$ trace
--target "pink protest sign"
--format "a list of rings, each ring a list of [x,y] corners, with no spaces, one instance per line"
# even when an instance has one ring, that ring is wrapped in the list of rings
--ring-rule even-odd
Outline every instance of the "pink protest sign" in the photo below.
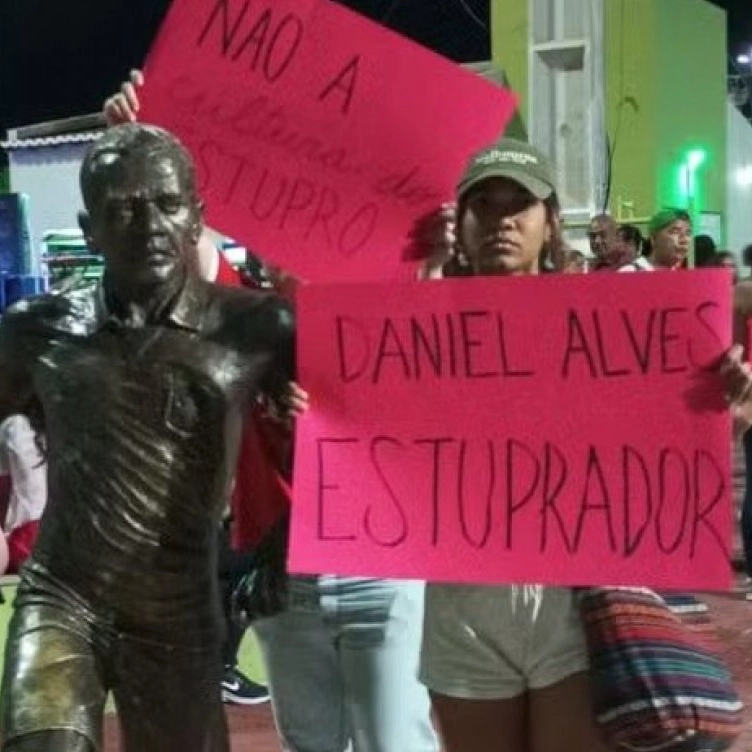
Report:
[[[725,588],[730,584],[730,423],[715,365],[730,343],[730,286],[727,274],[715,271],[500,279],[464,279],[396,285],[310,286],[299,293],[299,377],[312,396],[312,410],[298,427],[290,571],[485,583],[608,584],[700,589]]]
[[[410,273],[410,234],[417,220],[451,197],[468,155],[498,138],[516,106],[513,94],[328,0],[175,0],[147,62],[141,119],[175,131],[195,156],[209,224],[247,244],[254,252],[309,281],[392,279]]]

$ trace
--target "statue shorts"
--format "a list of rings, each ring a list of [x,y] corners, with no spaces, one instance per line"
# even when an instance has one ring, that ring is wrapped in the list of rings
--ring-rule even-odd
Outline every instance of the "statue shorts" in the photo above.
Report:
[[[40,578],[26,574],[20,589],[6,650],[5,673],[0,711],[5,744],[40,731],[69,730],[87,738],[93,751],[102,749],[104,707],[108,692],[112,692],[121,725],[124,751],[130,752],[229,752],[221,692],[220,640],[200,648],[136,637],[118,630],[97,616],[66,589],[47,582],[42,590],[29,582]]]

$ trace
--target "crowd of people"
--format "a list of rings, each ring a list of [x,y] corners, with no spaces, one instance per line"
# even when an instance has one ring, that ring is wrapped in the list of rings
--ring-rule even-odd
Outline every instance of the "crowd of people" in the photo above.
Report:
[[[99,751],[104,695],[113,690],[128,751],[204,752],[229,749],[220,700],[236,700],[227,686],[241,687],[236,665],[238,642],[251,619],[264,656],[278,737],[289,752],[615,752],[593,715],[588,652],[575,591],[535,584],[472,586],[322,575],[284,576],[285,519],[290,506],[294,416],[306,409],[308,395],[296,384],[292,342],[295,281],[275,269],[269,274],[279,296],[256,290],[230,268],[203,229],[191,158],[168,133],[136,124],[142,76],[136,73],[104,107],[112,129],[88,153],[81,172],[86,240],[106,259],[102,286],[59,293],[17,306],[0,320],[0,433],[10,424],[4,456],[15,457],[21,429],[27,468],[10,491],[6,533],[34,521],[38,543],[23,567],[6,658],[0,719],[5,750]],[[677,270],[686,267],[692,244],[691,217],[681,209],[662,209],[651,220],[646,233],[601,214],[588,227],[592,258],[566,247],[553,167],[542,153],[528,143],[504,138],[471,158],[453,201],[440,208],[423,233],[426,262],[422,277],[535,275],[556,272]],[[722,369],[727,399],[741,434],[752,424],[752,375],[738,346],[726,354]],[[704,264],[726,266],[724,253],[713,250]]]
[[[572,248],[565,248],[560,270],[569,274],[602,271],[633,271],[663,269],[669,270],[687,268],[691,249],[694,268],[725,268],[731,270],[735,284],[739,279],[739,266],[736,255],[732,251],[719,249],[711,236],[702,234],[692,237],[692,218],[687,210],[669,208],[660,210],[650,218],[644,235],[639,226],[629,223],[619,223],[610,214],[600,214],[591,219],[588,228],[588,252]],[[742,249],[741,260],[743,268],[752,269],[752,244]]]

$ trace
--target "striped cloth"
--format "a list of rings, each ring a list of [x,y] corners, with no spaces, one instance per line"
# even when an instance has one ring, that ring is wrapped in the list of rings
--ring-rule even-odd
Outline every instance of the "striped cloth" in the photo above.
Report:
[[[651,590],[638,588],[594,588],[580,591],[581,611],[589,648],[596,717],[611,743],[619,750],[631,752],[715,752],[728,749],[741,729],[743,706],[736,691],[729,671],[720,658],[719,644],[706,607],[691,596],[671,594],[663,597]]]

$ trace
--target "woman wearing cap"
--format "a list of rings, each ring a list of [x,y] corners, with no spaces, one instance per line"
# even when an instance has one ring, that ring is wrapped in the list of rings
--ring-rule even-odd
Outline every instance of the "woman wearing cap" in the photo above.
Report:
[[[664,209],[653,216],[648,227],[649,239],[646,249],[646,255],[638,258],[633,262],[620,268],[620,272],[667,270],[676,270],[685,266],[692,239],[692,227],[690,215],[686,211],[678,209]]]
[[[594,752],[605,749],[595,725],[588,686],[588,658],[577,605],[571,589],[533,585],[485,586],[430,584],[427,591],[420,679],[429,687],[447,752]],[[459,186],[455,221],[437,238],[434,261],[440,247],[456,237],[455,251],[472,275],[537,275],[561,246],[560,215],[551,168],[543,155],[526,143],[506,139],[473,157]]]

